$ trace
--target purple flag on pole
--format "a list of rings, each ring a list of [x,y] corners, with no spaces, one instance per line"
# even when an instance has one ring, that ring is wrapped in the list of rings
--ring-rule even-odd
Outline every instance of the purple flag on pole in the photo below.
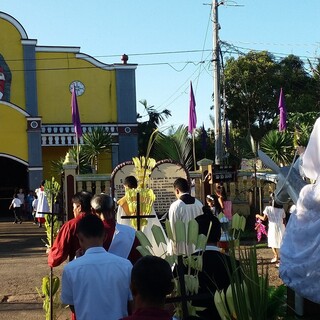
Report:
[[[280,92],[280,96],[278,106],[280,114],[279,115],[279,130],[280,132],[285,131],[285,130],[287,126],[286,121],[287,119],[286,110],[284,96],[282,88],[281,88]]]
[[[76,91],[74,86],[73,85],[72,92],[71,106],[72,110],[72,120],[74,127],[74,131],[76,135],[77,138],[80,138],[82,135],[82,130],[81,126],[80,117],[77,100]]]
[[[189,119],[188,132],[192,134],[194,129],[196,128],[196,124],[197,120],[195,106],[196,108],[196,104],[193,91],[192,83],[190,80],[190,94],[189,111]]]

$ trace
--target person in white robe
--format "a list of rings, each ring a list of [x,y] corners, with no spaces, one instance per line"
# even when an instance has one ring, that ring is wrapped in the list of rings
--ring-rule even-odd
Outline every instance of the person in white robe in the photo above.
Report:
[[[38,199],[37,209],[36,211],[35,218],[37,219],[39,228],[42,227],[42,226],[45,221],[45,213],[47,213],[51,212],[50,209],[47,198],[44,188],[45,181],[42,181],[42,182],[39,188],[34,191],[36,192]]]
[[[203,209],[203,204],[199,200],[194,197],[190,196],[190,187],[187,180],[183,178],[177,178],[174,183],[174,190],[177,200],[170,205],[169,212],[169,220],[171,227],[174,240],[176,237],[175,228],[175,224],[178,220],[182,221],[185,225],[186,231],[186,235],[188,230],[188,222],[198,216],[203,214],[202,207]],[[191,244],[187,244],[182,242],[171,241],[168,249],[169,253],[181,254],[185,254],[190,255],[195,251],[195,246]]]

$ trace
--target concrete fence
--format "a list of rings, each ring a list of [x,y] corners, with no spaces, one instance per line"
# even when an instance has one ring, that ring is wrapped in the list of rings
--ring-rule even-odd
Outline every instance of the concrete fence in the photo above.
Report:
[[[266,202],[268,201],[269,195],[274,189],[274,183],[253,178],[253,172],[240,172],[237,173],[237,182],[232,182],[224,183],[228,199],[232,201],[232,212],[248,216],[253,209],[261,212]],[[104,192],[111,195],[111,174],[76,174],[77,163],[68,153],[63,166],[64,170],[64,200],[66,211],[67,219],[73,218],[71,198],[77,192],[83,190],[89,191],[93,194],[97,194]],[[199,171],[190,171],[190,176],[192,183],[192,189],[195,196],[205,204],[206,195],[214,193],[214,185],[203,180],[204,175],[207,171],[207,167],[201,165]]]

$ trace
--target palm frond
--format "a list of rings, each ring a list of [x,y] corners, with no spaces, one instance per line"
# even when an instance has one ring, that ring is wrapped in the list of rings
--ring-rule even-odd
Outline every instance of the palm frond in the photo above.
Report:
[[[155,144],[154,153],[155,157],[159,160],[169,158],[182,164],[187,168],[192,168],[192,141],[188,136],[187,127],[182,125],[181,124],[175,132],[169,135],[166,135],[162,133],[159,133],[156,139]]]
[[[260,144],[261,150],[265,152],[271,159],[279,165],[283,166],[284,165],[288,165],[292,162],[293,156],[293,151],[292,138],[290,134],[286,132],[280,132],[273,130],[267,133],[262,139]]]
[[[82,147],[83,154],[85,159],[91,163],[91,166],[97,170],[98,162],[98,156],[104,152],[109,152],[112,144],[112,135],[106,132],[103,127],[94,128],[91,132],[88,132],[83,135],[83,139],[84,143]]]

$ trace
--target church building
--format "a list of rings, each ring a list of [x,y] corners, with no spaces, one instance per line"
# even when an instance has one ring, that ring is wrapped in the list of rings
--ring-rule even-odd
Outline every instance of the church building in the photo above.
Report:
[[[119,63],[105,64],[86,54],[80,52],[80,47],[53,46],[37,46],[37,39],[30,39],[22,25],[13,17],[0,11],[0,166],[0,200],[12,196],[15,187],[35,190],[42,180],[52,178],[51,162],[65,156],[68,149],[76,144],[71,114],[71,90],[75,85],[83,133],[89,132],[94,128],[103,127],[105,131],[111,133],[113,138],[112,151],[102,159],[99,173],[109,173],[120,163],[132,159],[138,152],[135,72],[137,65],[127,63],[128,57],[124,55]]]

